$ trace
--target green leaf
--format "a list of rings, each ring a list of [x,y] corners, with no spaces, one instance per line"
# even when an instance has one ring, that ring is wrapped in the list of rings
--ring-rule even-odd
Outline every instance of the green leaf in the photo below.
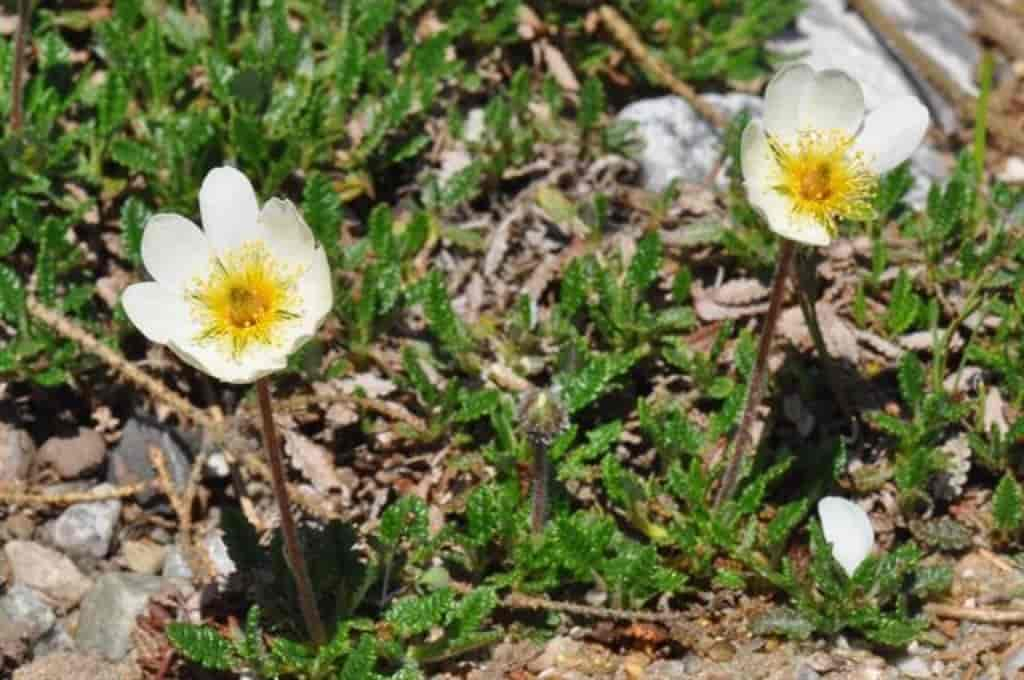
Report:
[[[137,142],[122,137],[114,140],[111,145],[110,152],[111,158],[116,162],[136,172],[149,173],[155,174],[158,169],[158,160],[155,152],[149,147]]]
[[[0,317],[15,322],[23,313],[25,305],[25,293],[20,279],[13,269],[0,262]]]
[[[906,270],[902,268],[893,287],[891,298],[885,319],[888,330],[895,335],[903,334],[909,330],[920,313],[923,306],[921,299],[913,292],[913,284]]]
[[[1024,509],[1022,505],[1024,498],[1021,487],[1012,474],[1008,471],[1004,475],[997,486],[993,496],[993,514],[996,527],[1005,532],[1013,532],[1020,528],[1024,517]]]
[[[455,422],[471,422],[491,413],[497,408],[500,396],[499,391],[486,389],[477,391],[465,391],[460,396],[459,409],[454,416]]]
[[[427,595],[403,598],[395,602],[385,615],[385,620],[394,627],[399,636],[406,638],[425,633],[445,620],[454,602],[453,592],[448,588],[442,588]]]
[[[420,361],[412,347],[407,346],[403,350],[402,355],[403,369],[413,388],[421,400],[428,406],[437,405],[440,401],[441,396],[439,391],[429,378],[421,366]]]
[[[953,570],[947,565],[935,565],[920,568],[916,571],[914,584],[912,589],[915,595],[923,599],[927,599],[943,595],[949,592],[952,586],[953,578]]]
[[[120,215],[122,235],[122,244],[125,256],[137,265],[141,262],[141,244],[144,226],[150,215],[150,212],[143,202],[135,196],[130,196],[122,206]]]
[[[170,622],[165,629],[166,636],[171,643],[183,656],[211,670],[233,670],[236,658],[233,645],[222,637],[216,630],[208,626],[177,622]]]
[[[559,308],[562,315],[567,319],[571,319],[578,311],[586,301],[587,289],[587,278],[581,259],[577,258],[572,260],[565,272],[560,285]]]
[[[586,79],[580,92],[580,102],[577,117],[577,123],[582,132],[586,134],[595,127],[604,111],[605,107],[605,95],[602,83],[597,77],[592,76]]]
[[[914,353],[908,351],[903,355],[898,372],[898,377],[902,398],[915,409],[924,397],[925,383],[925,371],[920,361]]]
[[[661,244],[657,232],[649,232],[638,242],[636,252],[630,264],[627,274],[628,284],[639,294],[646,290],[657,278],[661,260]]]
[[[471,349],[471,342],[461,320],[453,310],[441,272],[435,268],[422,282],[418,288],[419,297],[424,306],[424,311],[433,332],[440,340],[445,349],[453,355],[457,355],[462,352]]]
[[[308,179],[303,190],[302,208],[304,217],[319,242],[323,245],[330,261],[335,261],[339,253],[339,238],[342,215],[340,198],[327,177],[319,172],[312,174]]]
[[[377,660],[376,644],[374,638],[368,635],[363,635],[355,649],[347,658],[339,676],[341,680],[373,680],[377,677],[373,670]]]
[[[593,356],[579,372],[565,379],[562,384],[564,402],[569,413],[575,413],[588,405],[613,386],[616,379],[628,372],[639,356],[633,353]]]
[[[806,516],[810,503],[808,497],[781,506],[776,512],[775,516],[768,525],[765,531],[767,545],[774,547],[781,547],[798,523]]]

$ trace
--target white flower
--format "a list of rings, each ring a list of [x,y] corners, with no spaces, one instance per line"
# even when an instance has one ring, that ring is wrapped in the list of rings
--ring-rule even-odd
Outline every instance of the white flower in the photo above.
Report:
[[[866,512],[858,505],[844,498],[831,496],[822,498],[818,504],[818,511],[825,539],[831,544],[833,555],[848,575],[852,576],[858,567],[870,553],[874,545],[875,539],[873,528]]]
[[[860,84],[841,70],[817,71],[802,63],[781,70],[766,87],[764,121],[753,121],[745,128],[741,143],[742,170],[750,203],[763,215],[771,229],[783,237],[811,245],[828,245],[836,236],[839,219],[869,220],[878,176],[906,160],[922,140],[930,121],[927,109],[914,97],[895,98],[865,116],[864,96]]]
[[[316,243],[313,233],[289,200],[271,199],[260,208],[250,180],[233,167],[220,167],[208,172],[198,195],[204,232],[191,221],[177,214],[158,214],[147,220],[141,244],[142,261],[155,281],[130,285],[121,299],[129,319],[151,341],[169,346],[181,359],[222,381],[247,384],[285,367],[289,355],[316,333],[333,304],[331,276],[324,249]]]

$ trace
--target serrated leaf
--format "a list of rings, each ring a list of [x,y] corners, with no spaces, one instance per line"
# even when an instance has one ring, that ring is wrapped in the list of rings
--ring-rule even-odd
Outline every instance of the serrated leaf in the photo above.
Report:
[[[25,293],[20,279],[13,269],[0,262],[0,316],[14,322],[22,315],[25,304]]]
[[[122,236],[122,244],[125,256],[132,261],[137,264],[142,260],[140,252],[143,232],[145,224],[151,213],[143,202],[135,196],[130,196],[121,207],[120,217]]]
[[[339,229],[342,215],[340,198],[327,177],[320,173],[314,173],[308,179],[303,190],[302,212],[318,242],[324,246],[329,260],[333,261],[338,255]]]
[[[775,516],[768,525],[765,531],[767,545],[774,547],[781,546],[795,527],[807,514],[810,502],[806,497],[780,507],[776,512]]]
[[[995,489],[992,502],[994,520],[996,525],[1001,531],[1008,532],[1015,531],[1020,528],[1024,517],[1024,509],[1022,505],[1024,498],[1020,485],[1010,472],[1006,472]]]
[[[208,669],[215,670],[233,670],[235,661],[233,645],[222,637],[216,630],[208,626],[177,622],[170,622],[165,629],[165,634],[173,646],[184,656]]]
[[[577,258],[572,261],[566,270],[560,285],[559,308],[563,316],[568,319],[572,318],[586,301],[587,289],[587,279],[581,259]]]
[[[377,660],[376,644],[374,638],[368,635],[363,635],[353,652],[348,656],[339,676],[341,680],[375,680],[376,676],[373,670]]]
[[[454,603],[454,595],[450,588],[442,588],[426,595],[403,598],[395,602],[385,615],[385,619],[394,627],[399,636],[406,638],[425,633],[435,626],[440,625],[446,618]]]
[[[584,82],[580,92],[580,102],[577,117],[577,122],[580,129],[585,133],[594,128],[605,110],[605,93],[600,79],[594,76],[590,76]]]
[[[898,378],[902,397],[909,404],[915,407],[920,403],[924,396],[925,382],[925,370],[915,353],[909,351],[904,354],[899,367]]]
[[[496,390],[480,390],[473,392],[464,392],[460,397],[459,409],[453,418],[456,422],[471,422],[491,413],[497,408],[500,395]]]
[[[923,306],[921,299],[914,293],[912,281],[906,270],[901,269],[893,287],[891,299],[887,310],[885,319],[888,330],[895,335],[903,334],[914,324]]]
[[[637,355],[629,353],[591,357],[582,370],[564,380],[562,386],[564,402],[569,413],[575,413],[588,405],[613,386],[616,379],[626,373],[638,359]]]
[[[471,348],[470,340],[461,320],[455,313],[452,307],[446,287],[440,271],[435,269],[423,280],[418,289],[424,306],[424,310],[432,331],[440,340],[445,349],[452,354],[456,355]]]
[[[110,148],[110,156],[116,162],[136,172],[149,173],[155,173],[158,169],[158,160],[154,151],[149,147],[138,142],[121,137],[114,140]]]
[[[637,249],[627,272],[627,281],[636,293],[642,293],[656,280],[661,262],[661,245],[660,240],[656,232],[649,232],[637,243]]]

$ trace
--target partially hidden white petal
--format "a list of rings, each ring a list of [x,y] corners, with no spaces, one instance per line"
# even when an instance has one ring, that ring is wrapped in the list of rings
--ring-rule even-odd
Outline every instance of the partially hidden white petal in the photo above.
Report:
[[[185,335],[192,331],[194,325],[191,321],[188,306],[182,294],[173,292],[156,282],[143,282],[128,286],[122,294],[121,301],[128,318],[136,328],[152,342],[166,344],[173,338]]]
[[[248,384],[285,368],[287,363],[287,354],[277,347],[249,349],[237,360],[233,358],[215,343],[199,343],[189,337],[169,341],[168,346],[184,361],[199,370],[221,381],[236,384]]]
[[[303,308],[303,318],[301,322],[301,333],[308,336],[314,335],[320,327],[333,306],[333,294],[332,277],[325,250],[318,247],[313,253],[309,268],[297,282],[297,291],[302,300]]]
[[[848,575],[852,576],[858,567],[870,553],[874,545],[875,538],[874,531],[867,513],[857,504],[840,497],[823,497],[818,504],[818,510],[825,538],[832,546],[833,555]]]
[[[865,108],[863,91],[859,83],[843,71],[832,69],[817,73],[809,86],[805,89],[800,103],[799,118],[799,129],[840,130],[851,136],[857,132],[863,120]]]
[[[833,238],[827,227],[812,218],[795,214],[792,210],[788,199],[770,187],[748,187],[748,197],[751,203],[763,216],[771,230],[782,237],[811,246],[825,246],[830,244]]]
[[[169,290],[183,290],[192,278],[207,271],[210,265],[212,252],[209,241],[197,225],[182,216],[174,214],[157,214],[150,218],[145,225],[141,246],[142,260],[147,270],[154,279]]]
[[[229,166],[212,169],[206,176],[198,193],[203,227],[216,253],[221,254],[234,249],[246,242],[265,239],[265,234],[259,223],[258,201],[252,185],[246,176],[238,170]]]
[[[760,190],[764,188],[773,172],[776,164],[761,123],[755,120],[750,122],[743,131],[741,142],[741,162],[744,181],[749,188]]]
[[[809,66],[801,63],[788,66],[776,74],[769,83],[765,91],[764,124],[768,133],[781,139],[786,140],[798,130],[800,106],[805,90],[811,85],[816,71]]]
[[[863,153],[872,170],[879,174],[889,171],[907,159],[921,143],[928,128],[930,120],[928,110],[915,97],[905,96],[893,100],[872,111],[866,117],[863,128],[856,140],[855,146],[857,150]]]
[[[275,258],[296,266],[307,267],[310,263],[316,243],[313,233],[291,201],[272,198],[264,204],[259,216],[260,223],[266,234],[268,248]]]

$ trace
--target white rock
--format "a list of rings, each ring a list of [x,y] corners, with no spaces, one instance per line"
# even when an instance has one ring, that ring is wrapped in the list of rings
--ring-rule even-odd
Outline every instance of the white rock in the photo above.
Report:
[[[121,501],[117,499],[76,504],[69,507],[59,516],[54,525],[54,544],[65,552],[74,556],[91,556],[97,558],[104,558],[109,552],[121,509]],[[110,490],[112,486],[106,484],[96,487],[97,491]]]
[[[644,145],[638,157],[642,169],[645,188],[654,192],[661,192],[675,179],[696,183],[704,182],[717,163],[722,151],[722,141],[717,131],[707,122],[682,98],[675,95],[637,101],[624,108],[617,117],[619,121],[632,121],[637,124],[636,133]],[[761,98],[739,93],[723,95],[708,94],[703,98],[719,110],[732,116],[747,107],[755,117],[760,114],[762,103]]]
[[[50,604],[71,607],[78,603],[91,586],[91,581],[83,575],[71,560],[65,556],[51,549],[30,541],[15,540],[7,543],[4,547],[4,553],[10,566],[14,583],[20,583],[35,590]]]

